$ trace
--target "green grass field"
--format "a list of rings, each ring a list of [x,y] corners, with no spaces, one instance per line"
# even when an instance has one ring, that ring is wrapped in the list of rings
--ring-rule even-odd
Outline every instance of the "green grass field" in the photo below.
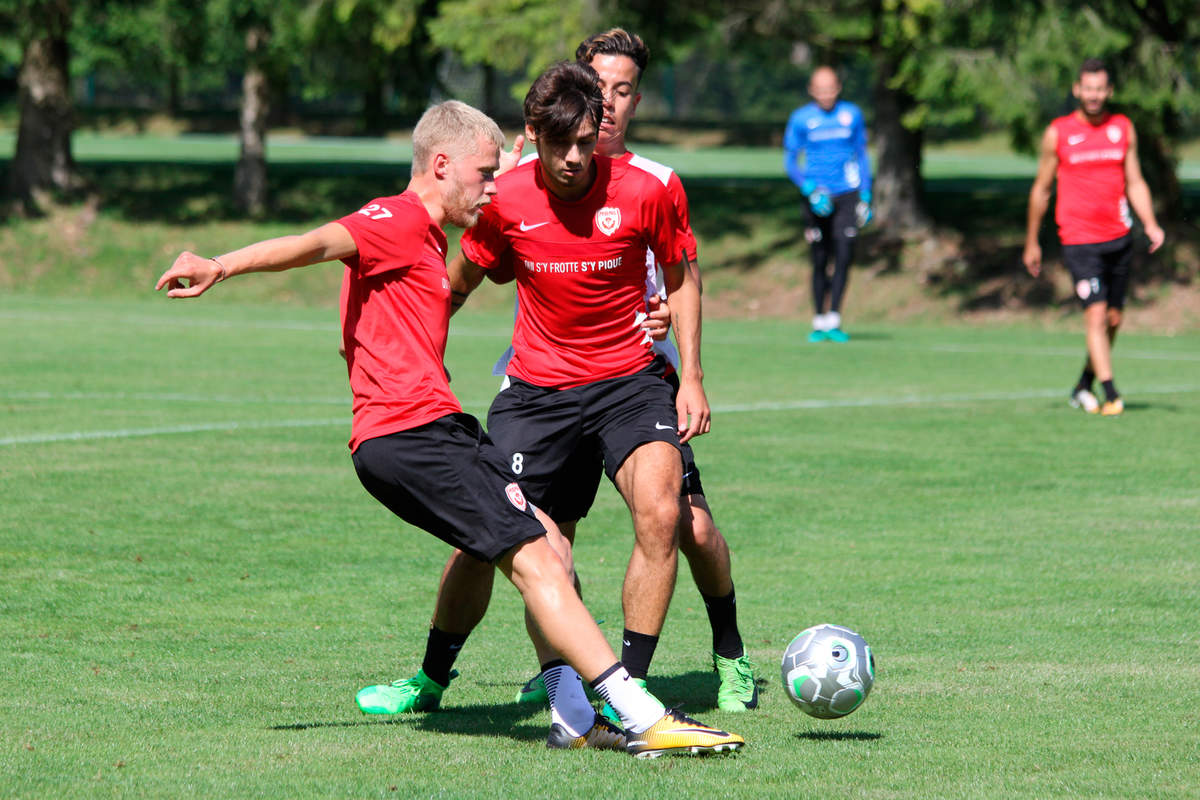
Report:
[[[1200,785],[1200,628],[1200,474],[1196,458],[1200,336],[1123,335],[1115,354],[1128,411],[1122,419],[1091,418],[1066,408],[1065,393],[1081,364],[1081,336],[1022,327],[863,326],[848,346],[800,344],[800,322],[717,320],[705,327],[705,359],[715,430],[696,444],[708,495],[733,551],[743,635],[767,685],[760,710],[739,716],[716,711],[705,610],[683,569],[649,688],[696,716],[743,733],[750,746],[735,757],[637,762],[620,754],[547,752],[542,745],[549,714],[516,707],[511,697],[534,668],[514,590],[505,585],[466,648],[441,712],[388,722],[359,715],[352,694],[364,684],[408,676],[418,665],[445,545],[394,520],[358,486],[346,451],[348,396],[334,310],[239,304],[231,282],[200,301],[10,294],[0,300],[0,640],[0,797],[550,797],[1189,798]],[[778,682],[783,645],[804,627],[829,620],[862,631],[878,656],[878,683],[863,708],[841,721],[813,721],[789,705]],[[627,512],[609,487],[579,533],[577,556],[589,605],[615,643],[620,631],[619,587],[631,541]],[[508,313],[468,309],[453,322],[448,365],[467,410],[482,414],[495,388],[488,369],[508,332]]]

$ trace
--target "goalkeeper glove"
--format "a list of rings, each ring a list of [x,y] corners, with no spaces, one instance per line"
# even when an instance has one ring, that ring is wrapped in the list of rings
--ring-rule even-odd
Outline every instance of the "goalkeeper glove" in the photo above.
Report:
[[[859,202],[856,205],[856,221],[859,228],[866,226],[873,218],[873,211],[871,207],[872,193],[868,190],[864,190],[860,192]]]
[[[801,191],[805,196],[814,214],[820,217],[827,217],[833,212],[833,203],[828,191],[821,187],[817,187],[812,180],[805,180],[801,185]]]

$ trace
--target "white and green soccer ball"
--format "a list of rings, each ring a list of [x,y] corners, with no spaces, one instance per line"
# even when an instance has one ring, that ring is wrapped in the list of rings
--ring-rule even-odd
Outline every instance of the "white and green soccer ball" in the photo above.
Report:
[[[861,635],[847,628],[831,624],[822,624],[807,629],[795,637],[785,649],[781,667],[782,681],[788,697],[803,711],[813,717],[827,719],[842,717],[856,710],[866,699],[874,683],[874,659],[870,648]]]

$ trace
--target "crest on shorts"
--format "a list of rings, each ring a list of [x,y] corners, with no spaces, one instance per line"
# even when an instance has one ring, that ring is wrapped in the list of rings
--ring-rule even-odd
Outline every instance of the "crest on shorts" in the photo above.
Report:
[[[1077,282],[1075,287],[1077,296],[1082,300],[1086,300],[1092,293],[1092,282],[1086,278]]]
[[[1109,125],[1106,129],[1107,138],[1114,144],[1120,141],[1122,136],[1122,132],[1119,126],[1115,125]]]
[[[595,225],[600,232],[607,236],[611,236],[620,227],[621,221],[621,213],[619,208],[606,206],[598,210],[595,215]]]
[[[511,504],[519,510],[523,512],[527,510],[528,504],[520,487],[516,482],[511,482],[505,488],[506,494]]]

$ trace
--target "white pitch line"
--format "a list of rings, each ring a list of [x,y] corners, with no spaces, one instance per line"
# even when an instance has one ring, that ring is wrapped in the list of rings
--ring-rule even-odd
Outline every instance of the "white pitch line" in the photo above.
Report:
[[[927,406],[1010,400],[1022,400],[1064,397],[1062,389],[1047,389],[1010,392],[933,395],[904,395],[884,397],[774,401],[746,404],[718,404],[712,407],[715,414],[901,406]],[[0,446],[172,435],[202,432],[348,425],[348,418],[317,420],[283,420],[252,422],[228,422],[99,431],[81,431],[38,434],[0,438]],[[1200,385],[1134,388],[1133,395],[1200,393]],[[465,408],[486,408],[490,401],[464,404]]]
[[[236,320],[142,315],[114,318],[109,321],[123,327],[131,324],[151,326],[309,331],[325,333],[335,336],[341,331],[337,322],[308,322],[293,320]],[[919,346],[908,345],[899,340],[871,341],[862,339],[855,347],[882,347],[924,352],[1019,355],[1033,357],[1080,357],[1084,348],[1031,348],[946,344]],[[0,310],[0,320],[6,319],[63,324],[81,324],[81,317],[65,314],[32,311]],[[1120,358],[1194,362],[1200,362],[1200,353],[1137,351],[1117,348]],[[510,335],[511,327],[474,327],[452,322],[450,335],[470,338],[487,337],[505,338]],[[712,339],[725,343],[756,343],[765,341],[758,337],[734,335],[723,337],[712,331]],[[95,322],[95,318],[89,318],[88,324]]]
[[[203,423],[135,429],[122,429],[102,431],[79,431],[0,438],[0,446],[98,440],[145,437],[203,432],[282,428],[295,428],[343,425],[348,427],[350,420],[346,418],[315,420],[281,420],[262,422],[237,422]]]
[[[203,395],[184,393],[124,392],[73,392],[18,391],[14,392],[0,392],[0,399],[12,401],[142,401],[210,404],[273,405],[333,405],[349,407],[351,399],[349,393],[339,398],[295,398],[213,395]]]

